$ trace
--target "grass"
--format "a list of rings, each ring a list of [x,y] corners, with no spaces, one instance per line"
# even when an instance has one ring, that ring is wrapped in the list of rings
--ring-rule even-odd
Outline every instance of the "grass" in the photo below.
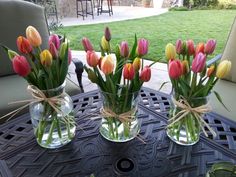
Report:
[[[114,48],[116,44],[120,43],[123,40],[127,40],[130,46],[133,44],[134,36],[135,32],[139,38],[145,38],[149,40],[149,54],[144,57],[153,60],[160,59],[164,62],[165,56],[164,52],[166,44],[170,42],[174,44],[177,39],[181,38],[182,40],[193,39],[195,43],[202,42],[206,42],[207,39],[214,38],[217,40],[217,48],[214,54],[222,53],[226,42],[229,31],[236,13],[236,10],[196,10],[192,11],[173,11],[157,16],[149,17],[140,19],[117,22],[90,25],[67,27],[61,28],[56,32],[60,34],[66,34],[71,42],[71,48],[75,50],[83,50],[81,40],[84,36],[89,38],[98,52],[100,40],[103,35],[103,30],[108,25],[112,33],[112,38],[111,42]]]

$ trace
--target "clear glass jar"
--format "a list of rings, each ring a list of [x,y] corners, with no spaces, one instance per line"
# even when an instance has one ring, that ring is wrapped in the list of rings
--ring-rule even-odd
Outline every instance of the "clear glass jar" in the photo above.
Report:
[[[65,83],[60,86],[56,88],[48,90],[44,90],[42,91],[48,99],[54,97],[59,100],[56,104],[56,108],[60,111],[56,111],[48,102],[44,101],[39,102],[31,103],[30,108],[30,113],[35,136],[39,145],[45,148],[49,148],[51,149],[58,148],[68,143],[72,140],[75,135],[76,125],[74,120],[73,107],[73,103],[69,95],[64,91]]]
[[[167,128],[167,134],[170,139],[178,144],[187,146],[196,144],[199,140],[199,138],[201,131],[201,127],[200,123],[194,114],[195,113],[190,112],[186,115],[180,120],[176,122],[170,126],[170,125],[174,120],[173,121],[169,121],[169,124]],[[195,108],[200,106],[205,105],[208,103],[208,97],[197,97],[193,98],[189,98],[187,99],[185,98],[192,108]],[[183,111],[184,110],[178,107],[173,103],[172,102],[171,107],[169,113],[169,119],[173,118],[175,116],[181,111]],[[173,97],[178,101],[180,97],[181,96],[177,94],[173,94],[172,97]],[[203,116],[203,115],[204,114],[200,115]]]
[[[137,117],[138,113],[138,109],[139,92],[129,93],[125,93],[127,94],[121,93],[113,94],[101,91],[100,91],[102,99],[102,108],[100,109],[106,110],[113,113],[112,114],[115,116],[111,116],[102,114],[102,120],[100,130],[101,135],[106,139],[110,141],[117,142],[126,142],[131,140],[135,138],[139,132],[140,130],[140,126],[139,121]]]

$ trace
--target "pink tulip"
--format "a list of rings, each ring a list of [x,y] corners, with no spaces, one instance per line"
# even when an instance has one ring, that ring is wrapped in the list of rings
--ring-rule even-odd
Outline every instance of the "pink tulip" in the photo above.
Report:
[[[141,38],[143,39],[139,39],[138,41],[137,52],[138,56],[141,56],[139,57],[146,55],[148,52],[148,40]]]
[[[68,49],[68,62],[69,66],[72,60],[72,54],[71,49]]]
[[[12,59],[13,67],[14,71],[19,75],[23,77],[25,77],[31,72],[31,68],[27,60],[24,56],[16,56]]]
[[[181,61],[178,59],[171,59],[170,61],[169,59],[168,72],[171,79],[178,79],[183,73],[183,67]]]
[[[111,33],[109,28],[107,26],[105,29],[105,37],[107,41],[110,41],[111,39]]]
[[[146,82],[148,82],[150,80],[151,76],[151,70],[149,66],[145,66],[141,72],[139,77],[141,81]]]
[[[87,57],[86,55],[87,62],[90,67],[96,67],[97,66],[99,61],[99,57],[97,55],[94,51],[87,51]]]
[[[129,50],[128,43],[126,41],[122,41],[124,42],[121,42],[120,49],[120,54],[121,56],[126,58],[127,57],[129,56]]]
[[[54,43],[52,42],[50,42],[49,45],[49,50],[54,59],[58,58],[58,52],[57,48],[56,48]]]
[[[29,40],[22,36],[19,36],[17,39],[17,46],[19,51],[24,54],[28,54],[32,52],[32,46],[30,44]]]
[[[58,51],[59,47],[60,47],[60,40],[58,36],[59,35],[53,34],[51,36],[50,34],[49,40],[50,41],[48,42],[50,46],[50,43],[53,43]]]
[[[176,42],[176,53],[180,55],[182,51],[183,45],[182,47],[182,42],[179,38]]]
[[[192,63],[192,70],[194,73],[198,73],[203,71],[205,67],[206,63],[206,55],[205,55],[201,52],[197,54],[194,59]]]
[[[214,52],[216,45],[216,40],[211,39],[209,40],[208,40],[205,46],[205,53],[208,55],[212,54]]]
[[[89,51],[93,51],[94,50],[92,45],[88,38],[84,37],[82,40],[82,42],[84,49],[86,52]]]
[[[124,65],[123,73],[124,79],[131,80],[134,78],[135,74],[135,70],[133,65],[134,64],[128,63]]]
[[[193,40],[188,40],[187,43],[187,48],[189,57],[190,56],[195,54],[195,49]]]

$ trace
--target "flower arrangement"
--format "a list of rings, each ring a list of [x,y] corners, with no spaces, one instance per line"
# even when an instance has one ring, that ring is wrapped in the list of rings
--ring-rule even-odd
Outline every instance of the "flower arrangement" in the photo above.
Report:
[[[26,37],[20,35],[17,39],[16,42],[19,53],[13,51],[5,46],[3,46],[12,62],[13,70],[20,76],[21,76],[29,83],[28,90],[32,95],[34,99],[30,100],[25,100],[28,104],[12,112],[14,115],[21,110],[29,105],[30,105],[30,110],[32,121],[37,139],[38,142],[41,146],[49,148],[57,147],[68,142],[66,138],[72,139],[74,135],[75,125],[72,109],[72,103],[70,98],[63,90],[65,84],[64,84],[68,71],[68,67],[71,62],[71,51],[67,42],[63,42],[61,43],[58,36],[54,34],[50,36],[48,43],[49,48],[42,50],[41,48],[42,40],[38,31],[32,26],[28,26],[26,29]]]
[[[193,40],[183,41],[177,39],[175,47],[172,43],[167,44],[165,52],[168,63],[168,71],[170,79],[172,84],[173,90],[173,101],[175,105],[175,109],[172,109],[170,113],[171,118],[168,127],[167,134],[169,136],[180,144],[193,144],[197,142],[199,138],[199,131],[201,130],[207,135],[204,127],[205,125],[214,136],[215,133],[201,117],[205,113],[209,112],[210,108],[207,102],[207,97],[212,91],[212,89],[218,80],[219,78],[223,78],[227,75],[230,70],[231,66],[231,62],[227,60],[222,60],[219,64],[215,63],[210,66],[206,66],[207,57],[213,53],[215,49],[216,45],[216,40],[210,39],[205,43],[199,43],[195,48]],[[219,94],[217,92],[213,91],[216,95],[219,101],[223,104]]]
[[[136,136],[139,129],[136,119],[137,105],[137,99],[139,91],[143,83],[149,81],[151,77],[151,71],[150,66],[143,66],[142,57],[148,53],[148,41],[145,39],[141,39],[137,40],[136,35],[133,47],[130,49],[128,44],[125,40],[115,47],[115,57],[112,56],[111,51],[111,44],[110,46],[111,34],[109,28],[107,27],[104,35],[101,40],[101,57],[93,50],[93,47],[88,38],[83,38],[82,42],[85,50],[86,51],[87,63],[89,67],[85,66],[85,69],[91,82],[96,83],[101,91],[103,98],[103,107],[101,111],[102,116],[105,118],[102,123],[102,127],[100,129],[101,134],[106,138],[115,141],[126,141]]]

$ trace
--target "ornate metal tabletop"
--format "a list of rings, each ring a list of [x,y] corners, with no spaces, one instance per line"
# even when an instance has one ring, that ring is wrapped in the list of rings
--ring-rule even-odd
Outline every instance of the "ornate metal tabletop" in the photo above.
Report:
[[[217,137],[213,139],[210,135],[209,138],[201,136],[200,140],[196,145],[187,147],[180,146],[170,141],[166,135],[165,130],[170,103],[170,99],[168,95],[147,88],[143,88],[140,94],[139,117],[141,124],[141,129],[139,137],[127,143],[113,143],[106,140],[99,134],[100,118],[94,119],[91,116],[99,113],[101,102],[100,96],[97,90],[90,92],[81,94],[73,97],[75,112],[76,110],[77,134],[73,141],[69,144],[61,148],[54,150],[42,149],[37,143],[34,137],[29,114],[23,115],[0,126],[0,176],[5,177],[13,176],[20,177],[80,177],[92,175],[96,177],[106,177],[119,176],[126,177],[130,176],[141,177],[204,177],[206,172],[212,164],[221,161],[230,161],[235,163],[236,157],[235,147],[236,135],[236,127],[235,123],[225,118],[213,113],[206,115],[205,119],[209,124],[217,133]]]

